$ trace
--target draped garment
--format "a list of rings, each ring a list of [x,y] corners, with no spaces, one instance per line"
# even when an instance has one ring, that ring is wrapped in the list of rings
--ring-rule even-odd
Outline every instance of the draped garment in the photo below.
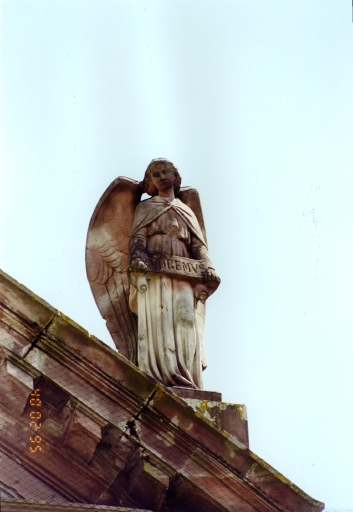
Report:
[[[147,275],[147,291],[139,292],[132,284],[130,291],[130,308],[138,317],[138,366],[152,376],[167,386],[180,386],[202,389],[202,375],[203,355],[202,336],[200,332],[201,324],[198,314],[192,283],[189,281],[160,274],[151,276]],[[190,208],[178,199],[170,200],[157,196],[140,203],[137,209],[131,237],[130,258],[136,257],[133,248],[134,244],[139,247],[139,257],[142,253],[147,257],[158,255],[193,258],[198,255],[202,247],[207,248],[196,217]]]

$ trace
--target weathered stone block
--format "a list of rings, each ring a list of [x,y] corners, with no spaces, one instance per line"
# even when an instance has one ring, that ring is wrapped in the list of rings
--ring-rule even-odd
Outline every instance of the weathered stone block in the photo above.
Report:
[[[248,423],[247,418],[247,411],[245,405],[233,404],[228,403],[184,398],[185,401],[196,411],[200,413],[208,419],[212,421],[219,427],[229,433],[246,446],[249,447]]]
[[[208,512],[226,512],[227,508],[222,507],[221,505],[213,501],[211,497],[207,497],[190,481],[186,479],[181,475],[178,475],[171,480],[171,484],[168,490],[168,493],[165,505],[162,509],[162,512],[193,512],[197,511]]]
[[[34,387],[39,390],[42,402],[49,409],[57,413],[60,413],[68,402],[70,398],[70,394],[50,380],[43,376],[38,377],[34,382]]]
[[[247,416],[246,405],[232,404],[222,402],[222,397],[221,393],[210,391],[179,387],[167,388],[184,400],[196,411],[208,419],[212,421],[218,426],[229,433],[249,448],[249,442]]]
[[[64,445],[66,449],[70,449],[73,453],[87,463],[90,461],[101,438],[101,427],[92,419],[76,409],[71,416],[69,424],[65,433],[65,440]]]
[[[91,467],[93,467],[111,484],[121,470],[123,470],[135,451],[137,450],[138,444],[134,439],[130,439],[123,431],[108,423],[102,430],[101,439],[96,449],[93,457],[90,463]]]
[[[29,394],[33,391],[33,377],[26,372],[25,370],[18,366],[13,362],[7,359],[4,350],[0,351],[0,377],[1,381],[0,394],[2,405],[7,409],[13,411],[13,414],[19,415],[23,414]]]
[[[193,399],[201,401],[207,401],[222,402],[222,394],[218,392],[205,390],[188,388],[182,387],[169,387],[167,388],[175,394],[184,399]]]
[[[138,506],[145,506],[156,512],[160,511],[166,495],[167,490],[169,486],[169,477],[160,469],[149,460],[141,450],[137,450],[133,458],[127,468],[128,475],[127,479],[128,483],[128,491],[130,496]]]

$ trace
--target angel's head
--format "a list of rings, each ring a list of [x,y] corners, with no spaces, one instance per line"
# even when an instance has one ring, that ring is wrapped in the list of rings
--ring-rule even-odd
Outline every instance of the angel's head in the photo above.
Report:
[[[152,173],[156,171],[167,170],[174,173],[175,178],[174,183],[174,192],[176,196],[179,191],[181,184],[181,178],[177,169],[172,162],[164,158],[159,158],[157,159],[153,159],[148,166],[144,176],[143,185],[144,192],[151,196],[158,195],[158,190],[153,183],[152,178]]]

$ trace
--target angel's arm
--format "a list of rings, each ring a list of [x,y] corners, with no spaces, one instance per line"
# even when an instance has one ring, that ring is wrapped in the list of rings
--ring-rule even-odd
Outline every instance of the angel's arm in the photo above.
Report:
[[[214,280],[218,281],[220,280],[217,274],[216,274],[214,266],[210,260],[207,248],[196,236],[192,236],[191,241],[191,251],[192,257],[196,260],[206,260],[207,268],[206,272],[207,276],[207,280]]]
[[[147,269],[147,265],[144,260],[148,258],[146,250],[147,240],[147,227],[143,227],[132,235],[130,242],[130,264],[131,266],[143,269]]]
[[[192,235],[191,240],[191,254],[193,259],[198,260],[207,260],[213,268],[213,266],[210,260],[207,248],[196,236]]]

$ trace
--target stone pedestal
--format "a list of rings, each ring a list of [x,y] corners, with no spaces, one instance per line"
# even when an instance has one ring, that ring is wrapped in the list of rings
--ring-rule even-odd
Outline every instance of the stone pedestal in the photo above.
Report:
[[[201,401],[205,401],[222,402],[222,394],[218,392],[204,390],[188,388],[184,387],[168,387],[169,390],[176,394],[180,397],[184,399],[195,399]]]
[[[171,387],[170,390],[188,403],[196,412],[200,413],[219,427],[229,433],[248,448],[249,447],[248,423],[247,418],[247,410],[245,405],[226,403],[222,402],[222,397],[221,393],[203,390],[197,390],[189,388],[175,387]]]

